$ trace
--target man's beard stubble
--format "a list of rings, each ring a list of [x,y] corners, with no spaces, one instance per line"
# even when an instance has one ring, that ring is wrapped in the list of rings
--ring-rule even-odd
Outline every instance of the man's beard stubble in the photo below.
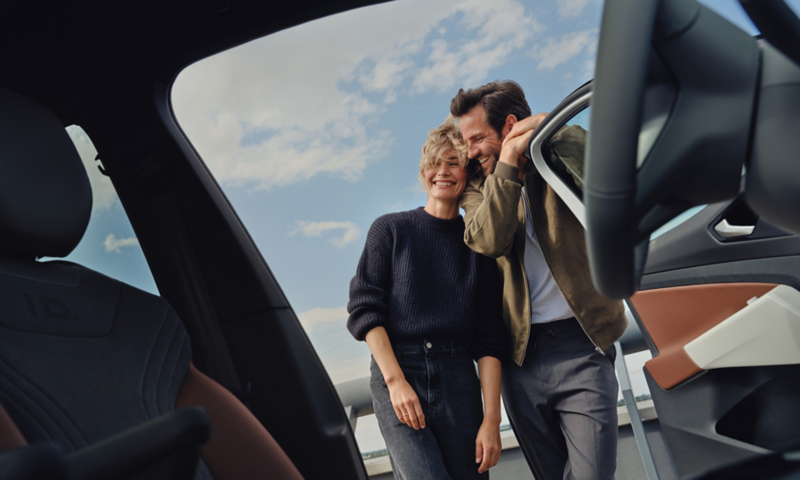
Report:
[[[500,155],[499,149],[498,151],[494,151],[490,153],[490,160],[488,161],[492,162],[492,165],[490,169],[489,174],[493,174],[496,168],[499,161],[499,153]]]
[[[494,151],[489,153],[490,159],[487,161],[492,162],[491,170],[488,173],[484,175],[484,172],[482,164],[480,164],[479,160],[482,156],[469,159],[468,165],[474,165],[474,167],[470,167],[471,172],[476,172],[473,174],[485,177],[494,172],[499,161],[499,151]]]

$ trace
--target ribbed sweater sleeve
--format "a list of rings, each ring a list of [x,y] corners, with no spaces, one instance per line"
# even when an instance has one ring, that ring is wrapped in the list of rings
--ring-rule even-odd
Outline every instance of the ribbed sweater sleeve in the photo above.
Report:
[[[478,270],[478,284],[477,291],[481,293],[477,301],[477,310],[475,318],[476,325],[473,339],[470,343],[472,357],[477,360],[485,356],[492,356],[502,361],[506,360],[511,348],[511,339],[502,317],[502,306],[503,280],[499,272],[496,261],[488,257],[478,255],[479,259]]]
[[[387,325],[389,314],[389,294],[392,282],[392,260],[391,255],[393,244],[393,237],[391,225],[379,218],[373,224],[368,233],[365,246],[358,264],[356,273],[350,284],[350,300],[347,306],[349,316],[347,326],[352,335],[359,341],[363,340],[368,332],[373,328]]]

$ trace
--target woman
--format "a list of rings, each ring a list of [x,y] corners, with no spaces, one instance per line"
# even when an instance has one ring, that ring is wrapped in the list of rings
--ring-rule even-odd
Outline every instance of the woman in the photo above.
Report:
[[[507,352],[508,335],[502,322],[502,286],[495,261],[475,253],[464,244],[464,223],[459,213],[459,200],[467,182],[465,146],[458,127],[449,117],[441,126],[430,131],[422,150],[419,177],[428,195],[428,204],[415,210],[385,215],[377,219],[371,227],[350,291],[348,328],[357,340],[366,340],[372,354],[371,389],[375,411],[389,454],[396,478],[409,480],[428,479],[488,479],[488,470],[498,462],[501,448],[499,432],[500,412],[501,359]],[[481,381],[476,376],[473,360],[477,360]],[[485,412],[481,406],[481,389],[483,394]]]

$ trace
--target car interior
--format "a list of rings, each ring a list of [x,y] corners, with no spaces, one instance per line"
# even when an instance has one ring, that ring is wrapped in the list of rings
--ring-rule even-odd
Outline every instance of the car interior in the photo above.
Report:
[[[227,478],[368,478],[352,429],[338,394],[278,283],[223,192],[177,124],[170,103],[170,85],[187,65],[243,43],[313,19],[378,2],[357,0],[313,1],[302,5],[248,0],[144,1],[122,6],[94,0],[33,0],[5,4],[0,47],[0,287],[0,479]],[[606,0],[594,81],[578,89],[553,110],[531,142],[535,167],[586,227],[594,284],[606,296],[625,299],[653,357],[644,369],[674,466],[680,478],[798,478],[798,456],[800,349],[800,291],[800,172],[794,160],[800,139],[795,133],[800,105],[800,21],[782,0],[741,2],[763,34],[752,38],[694,0]],[[98,166],[111,179],[139,240],[161,296],[152,295],[72,262],[39,259],[67,256],[84,234],[92,208],[92,194],[84,167],[64,128],[80,124],[98,148]],[[651,235],[687,209],[702,206],[697,214],[659,237]],[[587,144],[574,152],[563,139],[576,134]]]
[[[0,406],[1,445],[0,478],[328,478],[334,470],[346,478],[367,478],[353,434],[336,392],[280,287],[220,189],[176,123],[170,107],[170,85],[184,67],[207,56],[302,22],[371,3],[358,1],[314,2],[301,6],[252,1],[148,2],[122,6],[93,1],[55,2],[37,0],[5,5],[1,54],[4,66],[0,88],[1,211],[0,274],[3,290]],[[110,177],[140,242],[161,295],[156,297],[71,262],[37,260],[68,255],[84,233],[93,201],[85,170],[64,127],[78,124],[92,137],[105,173]]]
[[[653,357],[643,368],[678,478],[797,478],[799,472],[790,452],[800,447],[796,412],[800,394],[796,386],[800,368],[800,247],[796,199],[788,197],[798,191],[796,152],[797,101],[800,96],[800,20],[783,1],[740,2],[761,31],[761,38],[752,38],[704,6],[694,1],[610,2],[605,3],[595,80],[572,93],[548,117],[530,144],[532,160],[545,180],[585,225],[594,285],[606,296],[624,299]],[[693,213],[677,225],[669,223],[689,209]]]

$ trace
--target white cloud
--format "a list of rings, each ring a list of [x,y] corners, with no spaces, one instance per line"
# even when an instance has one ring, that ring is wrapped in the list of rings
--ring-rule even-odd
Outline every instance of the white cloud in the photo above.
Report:
[[[595,57],[588,59],[584,62],[583,67],[583,74],[587,76],[586,79],[592,78],[594,75],[596,61]]]
[[[87,172],[92,190],[93,200],[93,205],[92,212],[106,210],[117,201],[117,194],[109,178],[101,173],[98,168],[101,163],[95,160],[97,155],[97,151],[90,139],[83,129],[75,124],[66,128],[67,132],[74,144],[82,160]]]
[[[366,166],[385,157],[393,142],[390,133],[367,128],[385,109],[384,105],[398,101],[402,95],[451,89],[462,84],[478,85],[492,68],[501,64],[514,49],[522,48],[537,26],[517,0],[444,0],[437,2],[409,0],[364,8],[311,22],[261,39],[204,60],[186,69],[175,82],[172,101],[179,123],[217,179],[223,183],[253,189],[268,189],[307,180],[321,173],[351,181],[360,179]],[[464,40],[454,45],[441,40],[445,19],[454,19],[464,34]],[[380,101],[366,97],[378,93]]]
[[[328,240],[339,248],[343,247],[357,239],[360,235],[360,231],[356,224],[352,222],[335,222],[331,221],[321,222],[313,222],[297,221],[297,229],[291,232],[291,234],[302,233],[309,237],[314,237],[319,236],[323,233],[328,231],[341,229],[345,230],[342,237],[332,238]]]
[[[593,0],[558,0],[558,11],[561,17],[565,19],[573,19],[578,17],[583,11]]]
[[[590,53],[596,48],[598,29],[592,29],[583,31],[567,33],[558,38],[549,37],[538,43],[529,54],[539,62],[536,69],[553,69],[558,66],[567,62],[580,54],[585,50]]]
[[[343,329],[346,329],[346,323],[349,316],[345,306],[340,307],[328,308],[316,308],[299,313],[298,318],[306,331],[311,332],[332,326],[339,326]]]
[[[411,66],[408,60],[428,32],[453,6],[432,7],[434,22],[420,22],[418,14],[425,2],[415,0],[401,5],[391,4],[362,9],[323,19],[280,32],[202,61],[190,67],[179,76],[173,90],[173,106],[181,125],[218,180],[235,185],[266,189],[305,180],[322,173],[352,181],[359,179],[367,165],[384,157],[391,145],[387,132],[367,132],[366,126],[383,108],[343,86],[349,82],[359,81],[366,91],[385,92],[387,102],[392,100],[392,90]],[[391,18],[391,28],[387,28],[387,18]]]
[[[458,10],[461,15],[460,26],[468,32],[466,36],[467,40],[452,44],[440,38],[431,41],[431,50],[425,66],[416,76],[412,82],[417,93],[428,91],[444,92],[459,86],[475,87],[479,85],[486,77],[490,70],[505,63],[512,52],[523,47],[541,28],[531,15],[526,15],[524,6],[516,0],[498,0],[491,2],[480,0],[469,0],[458,6]]]
[[[123,238],[116,238],[114,234],[109,234],[103,243],[106,252],[121,253],[121,248],[133,246],[138,246],[139,242],[137,238],[133,237]]]
[[[388,91],[391,96],[396,97],[394,90],[401,84],[409,71],[416,65],[411,56],[419,53],[423,46],[423,38],[415,38],[406,42],[389,47],[376,58],[372,59],[369,65],[365,65],[360,71],[358,79],[360,84],[368,91]]]
[[[369,375],[370,360],[371,362],[370,352],[365,342],[358,342],[351,338],[349,342],[349,348],[352,353],[329,358],[321,358],[334,385],[348,381],[370,376]]]
[[[359,378],[369,375],[370,352],[365,342],[356,341],[346,327],[348,316],[346,306],[330,308],[315,308],[299,313],[298,317],[334,384]]]

